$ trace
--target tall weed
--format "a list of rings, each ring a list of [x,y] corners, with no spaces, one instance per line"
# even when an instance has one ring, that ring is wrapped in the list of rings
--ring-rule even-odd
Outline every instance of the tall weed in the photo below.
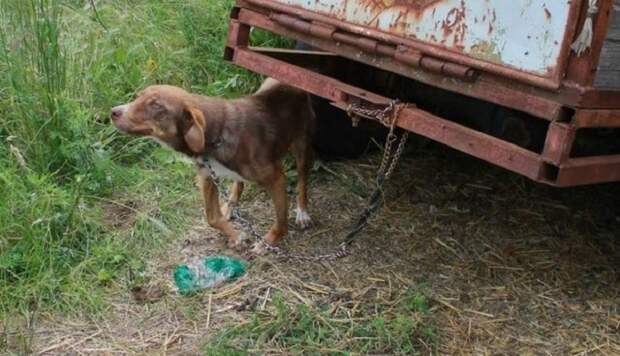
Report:
[[[187,221],[188,211],[195,211],[191,169],[149,141],[119,134],[110,126],[107,111],[114,105],[130,100],[138,89],[153,83],[168,83],[209,95],[235,95],[253,90],[259,78],[222,61],[228,14],[233,0],[193,0],[181,2],[136,0],[100,1],[70,0],[5,0],[0,5],[0,319],[45,308],[76,311],[100,309],[104,290],[143,265],[145,260],[163,246]],[[115,215],[103,214],[109,206],[133,206],[134,221],[127,230],[116,229]]]

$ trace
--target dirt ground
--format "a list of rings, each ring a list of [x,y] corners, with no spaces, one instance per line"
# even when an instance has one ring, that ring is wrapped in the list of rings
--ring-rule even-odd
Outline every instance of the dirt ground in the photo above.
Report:
[[[239,280],[191,298],[181,297],[172,290],[170,276],[174,266],[190,257],[232,252],[225,249],[222,237],[207,225],[196,208],[196,225],[169,248],[168,254],[153,262],[146,274],[150,283],[145,287],[150,303],[137,300],[130,290],[121,291],[109,301],[110,309],[106,318],[95,320],[51,317],[36,330],[36,350],[48,354],[197,354],[207,338],[225,326],[246,322],[253,312],[267,307],[276,291],[291,303],[326,304],[336,310],[371,310],[372,303],[389,303],[412,285],[426,285],[431,305],[430,321],[436,328],[437,344],[422,346],[421,354],[506,355],[548,354],[619,355],[620,348],[620,185],[612,184],[559,190],[538,184],[453,151],[437,147],[407,153],[386,191],[385,206],[353,247],[351,256],[338,262],[320,264],[278,260],[270,256],[251,259],[248,273]],[[351,222],[372,187],[370,183],[378,156],[350,161],[329,162],[313,174],[311,185],[311,212],[316,226],[304,232],[292,228],[283,246],[296,251],[311,251],[335,246],[344,227]],[[262,232],[267,228],[272,212],[265,193],[250,190],[242,199],[244,208],[259,221]],[[283,350],[261,350],[265,353],[277,354]]]

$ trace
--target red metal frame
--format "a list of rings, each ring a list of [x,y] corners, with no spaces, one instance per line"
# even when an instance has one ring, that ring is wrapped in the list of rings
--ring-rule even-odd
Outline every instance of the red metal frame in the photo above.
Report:
[[[600,92],[591,87],[591,78],[575,75],[583,68],[595,65],[598,60],[598,53],[590,54],[584,59],[565,53],[568,77],[559,88],[532,79],[530,75],[523,76],[505,68],[492,68],[422,47],[414,47],[422,50],[399,62],[394,51],[398,50],[389,34],[377,33],[348,24],[332,23],[313,13],[284,6],[268,0],[238,0],[231,19],[225,58],[236,64],[255,72],[269,76],[327,99],[339,108],[345,108],[351,103],[365,102],[376,105],[386,105],[391,99],[356,87],[277,58],[266,51],[249,48],[249,30],[253,26],[305,42],[329,52],[406,76],[424,83],[516,109],[551,121],[542,154],[538,154],[497,138],[477,131],[411,106],[401,110],[396,125],[535,180],[557,186],[567,186],[620,180],[620,155],[574,158],[570,157],[577,130],[586,127],[620,127],[620,93],[614,91]],[[420,66],[421,58],[428,54],[433,59],[449,59],[461,66],[445,71],[446,63],[433,62],[434,68]],[[333,42],[334,28],[342,28],[358,36],[362,30],[366,37],[356,39],[343,37],[340,43]],[[468,64],[480,71],[474,80],[466,75],[462,77],[450,75],[466,73]],[[598,17],[597,28],[604,25],[608,18],[603,14]],[[577,24],[578,5],[573,5],[571,12]],[[598,34],[593,43],[593,53],[602,39]],[[300,52],[309,58],[316,55],[309,52]],[[279,50],[280,56],[288,51]]]
[[[544,161],[537,154],[512,144],[444,119],[422,110],[408,106],[401,111],[396,123],[400,127],[424,136],[508,169],[525,175],[532,179],[543,180]],[[253,71],[293,85],[310,93],[327,99],[333,102],[336,107],[345,108],[352,102],[366,102],[377,105],[387,105],[391,99],[347,84],[334,79],[295,65],[281,61],[251,49],[237,47],[232,58],[232,62]]]

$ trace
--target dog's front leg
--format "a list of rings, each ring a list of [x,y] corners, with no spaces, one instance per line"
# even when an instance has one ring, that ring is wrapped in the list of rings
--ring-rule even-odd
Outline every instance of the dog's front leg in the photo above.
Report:
[[[242,233],[236,231],[233,227],[223,215],[220,209],[219,196],[218,189],[211,179],[212,178],[205,177],[199,174],[197,177],[199,187],[203,196],[205,213],[209,225],[223,232],[227,236],[229,247],[237,247],[243,239]]]
[[[288,230],[288,205],[286,187],[286,177],[281,167],[279,165],[274,171],[272,178],[266,187],[272,198],[276,215],[276,219],[269,232],[264,237],[264,241],[271,245],[275,244],[280,238],[287,234]]]
[[[228,202],[222,207],[222,212],[224,216],[227,220],[231,220],[232,212],[235,206],[237,206],[242,193],[244,188],[244,183],[240,181],[235,181],[232,186],[231,189]]]

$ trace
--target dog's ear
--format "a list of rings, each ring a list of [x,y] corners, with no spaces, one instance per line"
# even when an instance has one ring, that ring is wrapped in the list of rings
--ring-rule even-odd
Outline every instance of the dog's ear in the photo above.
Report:
[[[190,108],[186,110],[190,123],[190,128],[186,132],[184,136],[185,141],[190,150],[196,153],[203,153],[205,146],[205,137],[206,121],[203,114],[200,109],[194,108]]]

